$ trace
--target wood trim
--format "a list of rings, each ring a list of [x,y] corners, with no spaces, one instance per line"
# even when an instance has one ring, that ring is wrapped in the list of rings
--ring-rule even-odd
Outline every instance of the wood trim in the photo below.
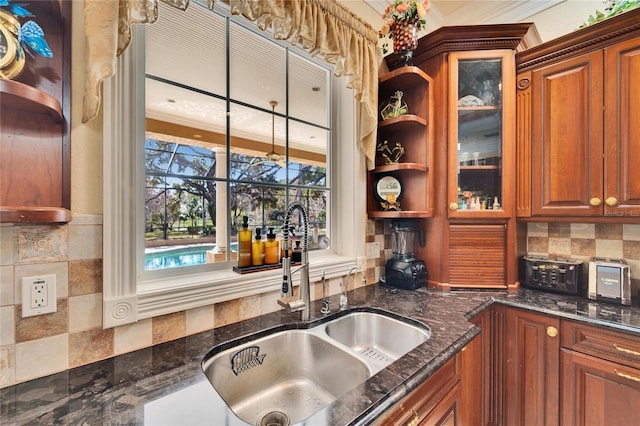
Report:
[[[516,94],[516,196],[516,217],[526,217],[531,216],[531,116],[531,72],[527,72],[518,75],[516,85],[517,89]]]
[[[589,52],[597,50],[620,41],[633,37],[640,29],[640,9],[635,9],[590,26],[583,28],[548,42],[544,43],[521,52],[516,55],[516,67],[518,72],[540,67]]]
[[[66,223],[71,221],[71,213],[68,209],[59,207],[10,207],[0,206],[0,223]]]

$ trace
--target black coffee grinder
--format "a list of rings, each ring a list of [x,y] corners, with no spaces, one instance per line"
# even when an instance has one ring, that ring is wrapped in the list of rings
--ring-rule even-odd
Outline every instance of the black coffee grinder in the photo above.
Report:
[[[382,284],[390,287],[413,290],[426,285],[427,277],[427,270],[424,262],[414,258],[414,242],[416,234],[418,234],[420,246],[424,248],[424,235],[421,229],[418,227],[415,219],[399,219],[391,221],[391,238],[393,258],[387,261],[385,268],[385,278],[380,280]]]

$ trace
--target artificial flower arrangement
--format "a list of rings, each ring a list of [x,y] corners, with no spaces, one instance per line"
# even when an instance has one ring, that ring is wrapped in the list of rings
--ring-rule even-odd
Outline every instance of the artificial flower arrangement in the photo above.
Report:
[[[379,38],[385,38],[394,39],[394,51],[396,51],[396,47],[406,47],[402,43],[398,46],[400,40],[396,40],[399,36],[401,29],[407,27],[413,27],[417,30],[425,29],[426,23],[425,17],[430,8],[430,4],[429,0],[394,0],[385,10],[382,16],[385,23],[379,32]],[[385,42],[382,46],[383,53],[388,53],[388,42]]]

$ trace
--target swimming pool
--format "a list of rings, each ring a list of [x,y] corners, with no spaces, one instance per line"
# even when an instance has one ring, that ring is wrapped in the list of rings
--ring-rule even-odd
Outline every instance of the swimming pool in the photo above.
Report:
[[[214,248],[216,244],[199,244],[201,245],[180,246],[173,248],[159,248],[145,254],[145,270],[153,270],[185,266],[191,266],[206,263],[206,252]],[[232,251],[236,251],[236,247],[237,243],[231,243],[230,247]]]

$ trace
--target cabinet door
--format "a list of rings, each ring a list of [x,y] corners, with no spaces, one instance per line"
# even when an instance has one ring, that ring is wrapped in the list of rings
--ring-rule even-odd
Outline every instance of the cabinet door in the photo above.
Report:
[[[638,425],[638,403],[640,399],[640,370],[622,366],[618,364],[582,354],[562,349],[562,393],[561,408],[563,425],[607,426],[606,425],[627,426]]]
[[[456,386],[441,400],[433,410],[420,424],[420,426],[446,426],[467,425],[460,419],[460,387]]]
[[[505,329],[506,362],[505,381],[505,425],[512,425],[543,426],[557,425],[559,421],[558,405],[559,393],[559,356],[560,340],[557,336],[560,320],[555,318],[517,309],[507,309],[505,317],[506,322]]]
[[[506,217],[511,214],[514,190],[513,176],[515,157],[514,142],[515,118],[514,55],[513,51],[494,50],[490,51],[458,52],[449,55],[449,138],[448,158],[449,172],[448,185],[449,217]]]
[[[640,56],[640,38],[636,38],[605,49],[605,175],[604,212],[605,216],[640,216],[640,146],[640,127],[637,120],[640,115]]]
[[[506,288],[507,229],[505,224],[468,225],[464,224],[450,224],[449,229],[449,286],[457,288]]]
[[[532,202],[532,215],[571,216],[601,216],[603,212],[603,159],[603,54],[601,50],[536,70],[532,72]]]

